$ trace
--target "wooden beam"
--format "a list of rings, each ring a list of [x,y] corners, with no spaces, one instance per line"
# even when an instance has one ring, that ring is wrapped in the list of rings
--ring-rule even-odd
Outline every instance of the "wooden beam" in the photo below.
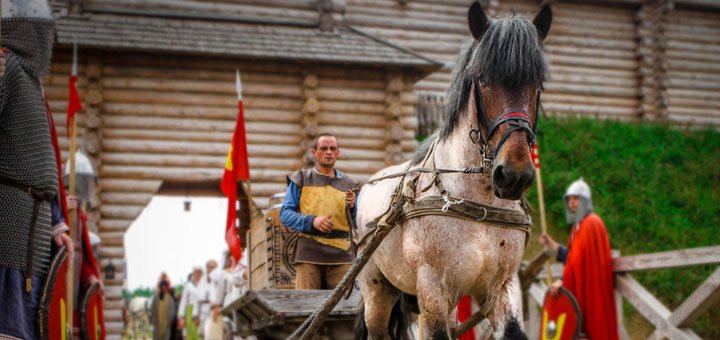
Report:
[[[616,288],[622,295],[640,314],[652,324],[666,337],[672,340],[679,339],[700,339],[695,333],[690,330],[683,330],[679,329],[667,320],[671,314],[669,310],[647,290],[628,274],[616,274]]]
[[[657,269],[661,269],[709,264],[720,264],[720,246],[705,247],[686,249],[664,252],[621,257],[613,260],[613,265],[615,273],[622,272],[628,272],[640,270]]]
[[[720,3],[716,0],[676,0],[672,1],[676,4],[681,5],[687,5],[693,7],[700,7],[707,8],[715,10],[719,10],[720,8]]]
[[[688,327],[701,315],[711,307],[717,304],[720,300],[720,267],[718,267],[714,273],[696,290],[668,317],[668,321],[675,326],[680,327]],[[662,339],[662,333],[656,330],[648,339]]]

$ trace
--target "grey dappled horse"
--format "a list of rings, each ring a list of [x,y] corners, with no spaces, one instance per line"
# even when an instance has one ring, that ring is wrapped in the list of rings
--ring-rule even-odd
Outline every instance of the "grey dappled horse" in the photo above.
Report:
[[[357,220],[361,237],[373,231],[373,222],[386,211],[397,188],[413,182],[409,189],[416,200],[432,196],[445,203],[433,214],[406,218],[391,231],[369,261],[358,278],[365,308],[358,317],[359,337],[368,336],[373,339],[390,339],[388,328],[394,328],[396,338],[405,333],[396,319],[391,320],[391,311],[398,308],[401,294],[417,296],[425,333],[434,339],[449,339],[450,314],[461,296],[470,295],[476,298],[483,313],[490,321],[496,338],[526,338],[522,330],[522,300],[517,274],[526,242],[527,231],[478,217],[474,219],[447,216],[443,213],[470,200],[527,218],[520,201],[525,190],[533,183],[534,172],[529,149],[534,143],[540,93],[547,69],[545,53],[542,43],[550,28],[552,13],[548,5],[532,20],[516,15],[489,20],[476,1],[468,11],[469,27],[475,40],[459,57],[450,91],[444,126],[421,147],[413,161],[384,169],[372,177],[379,181],[366,183],[359,196]],[[475,215],[481,215],[484,208],[476,208]],[[412,170],[425,167],[425,172]],[[493,211],[485,209],[486,216]]]

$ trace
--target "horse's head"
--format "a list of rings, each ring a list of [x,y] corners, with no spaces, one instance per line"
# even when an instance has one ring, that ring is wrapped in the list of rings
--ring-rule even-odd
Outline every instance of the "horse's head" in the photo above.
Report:
[[[464,82],[473,96],[478,126],[470,135],[479,145],[486,171],[491,168],[494,193],[498,198],[517,200],[531,184],[534,178],[534,170],[529,151],[535,142],[535,134],[538,117],[540,92],[547,68],[544,49],[541,43],[548,33],[552,19],[552,11],[546,4],[532,22],[525,17],[515,16],[489,20],[477,1],[468,11],[469,27],[475,40],[467,53],[467,63],[463,72]]]

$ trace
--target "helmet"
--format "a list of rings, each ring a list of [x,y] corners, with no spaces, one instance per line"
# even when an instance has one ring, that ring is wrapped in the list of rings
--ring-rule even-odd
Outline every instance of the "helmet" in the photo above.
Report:
[[[568,196],[578,196],[586,198],[591,200],[591,192],[590,188],[586,182],[581,178],[572,183],[567,189],[564,197],[566,200]]]
[[[583,220],[587,215],[593,211],[590,186],[589,188],[588,184],[581,178],[572,183],[568,188],[564,196],[564,201],[566,213],[566,219],[568,224],[574,224]],[[568,200],[566,199],[570,196],[576,196],[580,197],[580,202],[579,206],[575,212],[571,211],[568,205]]]
[[[76,191],[75,195],[92,206],[94,204],[93,201],[94,194],[97,186],[97,179],[96,172],[91,162],[87,156],[78,150],[75,155],[75,186]],[[70,171],[70,160],[67,160],[63,174],[63,181],[66,186],[69,185]]]
[[[75,155],[75,167],[76,175],[95,176],[96,174],[93,166],[90,160],[85,154],[78,150]],[[63,174],[65,176],[69,176],[70,172],[70,160],[68,160],[65,166],[65,170]]]
[[[53,19],[52,9],[47,0],[0,0],[2,3],[2,11],[1,15],[3,19],[10,18],[22,18]]]
[[[22,65],[23,70],[41,79],[49,74],[52,53],[55,36],[55,22],[53,16],[52,8],[47,0],[0,0],[2,7],[1,15],[2,21],[1,41],[2,47],[13,52],[12,57]]]

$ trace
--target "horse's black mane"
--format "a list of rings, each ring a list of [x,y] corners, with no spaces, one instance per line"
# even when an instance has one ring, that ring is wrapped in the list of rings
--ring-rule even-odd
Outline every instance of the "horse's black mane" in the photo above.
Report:
[[[491,21],[480,42],[473,40],[459,56],[453,75],[453,80],[447,94],[447,110],[444,122],[439,131],[427,139],[413,157],[412,164],[417,164],[425,157],[430,145],[435,138],[445,139],[450,136],[456,125],[460,115],[466,108],[470,94],[473,81],[481,80],[490,84],[499,86],[510,92],[517,91],[528,85],[535,84],[540,84],[544,81],[547,70],[547,63],[544,49],[535,27],[530,20],[522,16],[512,15],[513,16],[498,18]]]

